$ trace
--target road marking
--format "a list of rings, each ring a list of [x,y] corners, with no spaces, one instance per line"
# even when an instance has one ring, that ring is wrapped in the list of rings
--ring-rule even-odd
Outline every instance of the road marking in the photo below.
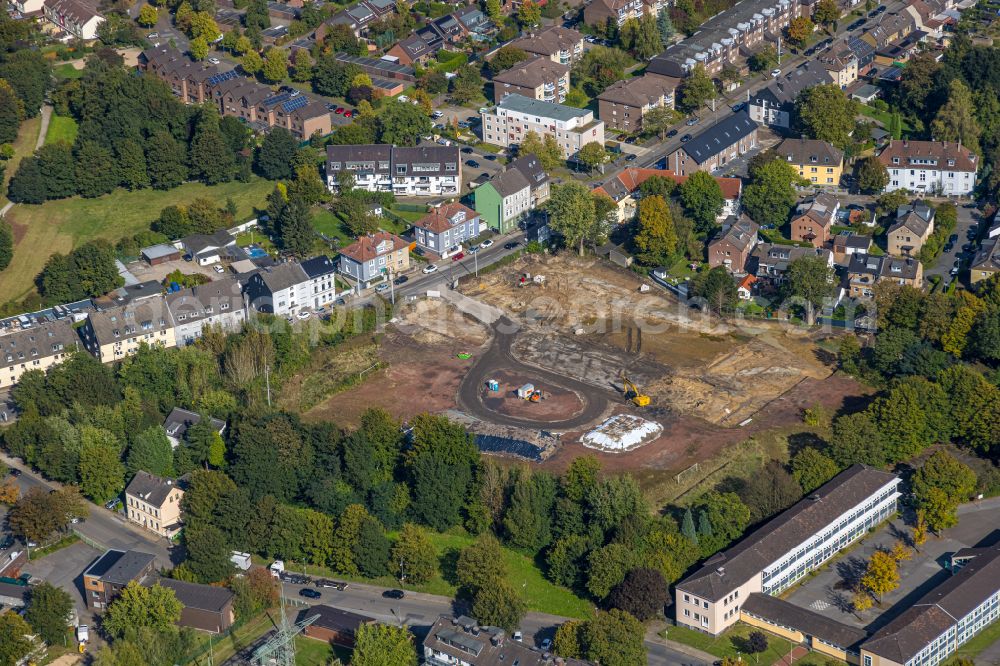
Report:
[[[821,600],[816,600],[809,605],[810,608],[817,611],[823,611],[829,608],[831,604],[825,601]]]

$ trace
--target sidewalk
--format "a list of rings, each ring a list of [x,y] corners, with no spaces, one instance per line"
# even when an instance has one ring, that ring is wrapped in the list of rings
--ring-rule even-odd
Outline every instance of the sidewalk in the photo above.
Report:
[[[662,644],[676,651],[708,663],[712,664],[719,660],[716,656],[685,644],[662,637],[663,630],[666,630],[668,638],[670,634],[670,625],[662,621],[653,621],[647,624],[645,639],[645,643]]]

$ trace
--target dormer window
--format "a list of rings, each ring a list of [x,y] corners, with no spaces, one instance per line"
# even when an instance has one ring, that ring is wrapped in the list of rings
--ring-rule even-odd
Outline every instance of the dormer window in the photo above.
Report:
[[[895,164],[899,164],[900,162],[899,158],[897,157],[893,157],[892,159],[892,163]]]
[[[955,166],[955,160],[953,159],[949,159],[948,162],[948,166],[951,167]]]

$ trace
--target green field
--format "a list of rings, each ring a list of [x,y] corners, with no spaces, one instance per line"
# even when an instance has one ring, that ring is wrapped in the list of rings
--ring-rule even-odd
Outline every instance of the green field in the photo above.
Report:
[[[679,626],[668,628],[665,633],[667,639],[688,645],[709,653],[717,657],[735,657],[739,654],[747,654],[743,642],[755,628],[740,622],[716,637],[694,630]],[[788,655],[794,644],[790,641],[770,633],[764,632],[768,639],[768,649],[762,653],[753,655],[752,663],[772,664],[784,656]],[[801,665],[814,664],[821,665],[843,663],[825,655],[811,654],[795,662]]]
[[[165,191],[147,189],[133,192],[118,190],[108,195],[93,199],[72,198],[47,202],[41,205],[16,205],[5,217],[15,230],[16,244],[13,260],[8,268],[0,274],[0,293],[5,301],[21,299],[33,290],[35,277],[53,253],[65,253],[90,240],[99,238],[114,241],[146,229],[164,207],[172,205],[184,205],[199,197],[207,197],[224,207],[228,196],[233,199],[238,208],[237,219],[243,219],[252,214],[255,207],[263,206],[266,196],[273,188],[273,183],[255,177],[250,183],[231,182],[209,187],[198,183],[190,183]]]
[[[53,69],[53,73],[57,78],[66,79],[74,79],[82,77],[84,70],[75,68],[72,64],[65,63],[55,66]]]
[[[55,143],[61,141],[70,144],[74,142],[77,135],[78,127],[76,122],[73,118],[64,116],[52,115],[45,140],[46,144]]]
[[[330,238],[338,239],[342,247],[354,242],[354,238],[340,217],[328,209],[318,206],[312,209],[312,225],[314,229]],[[387,216],[379,220],[379,227],[384,230],[398,235],[406,231],[409,226]],[[418,220],[427,213],[404,211],[390,207],[393,213],[411,222]]]
[[[333,646],[329,643],[300,635],[295,638],[296,658],[296,666],[325,666],[335,657],[339,658],[345,664],[349,662],[351,650],[337,646]]]

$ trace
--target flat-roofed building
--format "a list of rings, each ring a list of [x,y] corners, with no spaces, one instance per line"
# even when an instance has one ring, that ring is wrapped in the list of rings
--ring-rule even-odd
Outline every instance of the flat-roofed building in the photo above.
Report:
[[[557,141],[565,158],[575,155],[587,143],[597,143],[602,146],[605,142],[603,121],[595,120],[592,111],[538,100],[515,94],[506,96],[495,108],[482,110],[482,135],[485,142],[504,147],[520,144],[529,132],[534,132],[540,136],[550,135]]]

